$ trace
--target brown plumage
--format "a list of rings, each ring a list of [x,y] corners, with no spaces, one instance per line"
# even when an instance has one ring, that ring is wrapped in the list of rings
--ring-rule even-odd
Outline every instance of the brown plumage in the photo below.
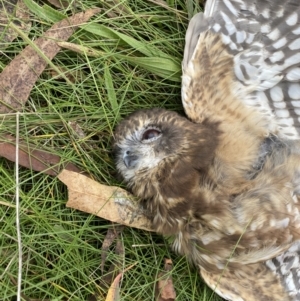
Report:
[[[183,63],[182,98],[185,111],[189,119],[163,109],[142,110],[134,113],[121,122],[115,133],[115,145],[117,168],[134,194],[143,200],[143,204],[151,216],[156,231],[164,235],[172,235],[174,239],[173,247],[179,253],[185,255],[201,269],[202,278],[221,296],[232,301],[300,300],[300,205],[299,201],[300,175],[300,143],[296,134],[297,126],[289,131],[282,125],[288,122],[282,112],[267,110],[265,98],[270,96],[270,101],[278,101],[285,86],[286,103],[295,105],[293,98],[298,89],[300,99],[300,58],[294,55],[294,65],[290,57],[282,63],[286,68],[271,65],[269,61],[277,50],[268,45],[268,34],[263,40],[259,34],[266,30],[262,19],[254,13],[259,5],[264,6],[263,16],[277,7],[277,16],[283,13],[277,1],[228,1],[207,1],[211,16],[196,15],[191,22],[187,33],[185,55]],[[229,17],[236,28],[244,26],[245,35],[243,43],[228,39],[218,26],[224,19],[229,32]],[[287,16],[283,21],[291,27],[294,23],[294,11],[300,16],[300,4],[295,0],[289,0],[287,8]],[[270,53],[268,57],[258,51],[259,43],[266,43],[265,47]],[[293,71],[293,81],[288,82],[288,73]],[[247,34],[252,37],[252,42],[246,42]],[[294,41],[300,27],[297,22]],[[251,21],[247,27],[243,20]],[[270,28],[270,38],[275,37]]]

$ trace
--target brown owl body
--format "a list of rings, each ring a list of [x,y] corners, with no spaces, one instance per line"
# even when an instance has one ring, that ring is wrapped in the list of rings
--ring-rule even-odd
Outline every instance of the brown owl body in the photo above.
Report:
[[[287,97],[283,100],[290,106],[295,105],[294,92],[299,90],[300,100],[300,58],[294,50],[300,42],[300,23],[294,20],[295,14],[300,17],[300,4],[297,0],[285,1],[287,16],[278,2],[233,0],[207,1],[206,9],[210,11],[210,16],[196,15],[190,23],[186,38],[186,46],[183,64],[182,96],[184,108],[189,120],[175,113],[161,109],[143,110],[133,113],[118,126],[115,136],[115,145],[117,168],[134,194],[143,200],[143,204],[151,216],[155,228],[158,233],[174,236],[174,249],[200,267],[203,278],[220,296],[232,301],[300,300],[300,204],[298,199],[300,190],[300,143],[296,134],[297,124],[290,131],[282,125],[289,122],[282,111],[269,110],[265,101],[268,96],[270,101],[278,100],[285,86]],[[277,46],[281,43],[279,35],[271,44],[270,39],[275,36],[274,23],[282,32],[292,30],[289,56],[279,67],[271,63]],[[278,21],[272,20],[269,30],[263,21],[267,13]],[[236,35],[228,37],[222,30],[222,26]],[[270,55],[266,56],[259,43],[264,44]],[[254,15],[260,6],[263,10],[260,15]],[[284,22],[291,28],[279,27]]]

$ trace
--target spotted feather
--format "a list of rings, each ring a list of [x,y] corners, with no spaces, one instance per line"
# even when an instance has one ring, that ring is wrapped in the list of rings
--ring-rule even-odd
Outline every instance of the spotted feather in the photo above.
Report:
[[[199,38],[207,32],[219,34],[228,52],[232,57],[236,83],[231,89],[238,89],[240,93],[240,101],[246,105],[253,107],[269,120],[269,129],[274,132],[274,126],[282,135],[292,139],[298,139],[300,131],[300,8],[298,0],[230,0],[208,0],[205,7],[205,11],[194,16],[189,25],[186,36],[186,44],[183,63],[183,78],[188,77],[191,59],[199,47]],[[184,91],[189,88],[184,79],[182,88],[183,104],[185,105],[186,95]]]
[[[192,120],[199,122],[203,114],[223,114],[215,110],[214,97],[209,97],[209,103],[195,97],[191,98],[193,86],[203,89],[197,93],[208,95],[207,89],[218,89],[218,86],[213,86],[208,83],[203,84],[203,75],[207,70],[207,63],[204,64],[201,58],[205,50],[212,52],[211,40],[213,35],[217,35],[222,41],[222,45],[226,50],[222,55],[228,56],[229,60],[225,67],[233,70],[234,76],[231,84],[228,88],[243,106],[242,110],[248,112],[249,108],[253,108],[258,117],[266,121],[265,126],[269,132],[290,139],[299,139],[300,131],[300,4],[298,0],[263,0],[259,1],[247,0],[208,0],[205,7],[205,11],[194,16],[190,22],[186,35],[186,43],[183,62],[182,100],[186,113]],[[296,241],[289,249],[278,256],[266,261],[266,266],[284,286],[287,296],[284,297],[277,293],[278,300],[300,300],[300,241]],[[202,274],[206,282],[222,296],[229,300],[258,300],[251,292],[246,293],[247,297],[243,297],[245,290],[237,288],[235,293],[227,289],[220,279],[216,280],[213,276],[203,270]],[[221,92],[224,93],[224,87],[219,85]],[[272,300],[277,300],[274,292]],[[212,72],[211,79],[217,75]],[[201,84],[193,82],[199,80]],[[269,300],[266,296],[264,300]],[[221,78],[217,79],[222,82]]]

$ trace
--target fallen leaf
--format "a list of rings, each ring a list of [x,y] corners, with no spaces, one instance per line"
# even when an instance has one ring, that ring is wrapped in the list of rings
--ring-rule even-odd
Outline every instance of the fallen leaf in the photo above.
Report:
[[[123,263],[125,259],[125,252],[123,244],[119,234],[124,230],[124,226],[114,225],[112,229],[108,229],[107,233],[102,245],[101,252],[101,267],[102,277],[100,278],[99,285],[104,291],[109,287],[109,285],[113,280],[117,272],[121,270]],[[113,251],[116,256],[113,257],[113,261],[108,268],[104,272],[104,266],[108,255],[108,251],[112,246],[115,241],[115,247]]]
[[[122,277],[123,273],[120,273],[114,280],[110,288],[109,289],[107,296],[105,300],[106,301],[119,301],[120,299],[120,281]]]
[[[64,170],[57,176],[63,183],[67,185],[69,196],[66,205],[68,207],[92,214],[114,222],[128,226],[146,230],[149,231],[154,231],[151,227],[151,222],[147,215],[134,197],[125,190],[114,186],[107,186],[99,183],[81,174],[66,170]]]
[[[113,0],[107,0],[105,3],[108,7],[106,14],[111,18],[115,18],[120,16],[123,15],[132,15],[132,11],[123,4],[124,2],[125,1]]]
[[[56,176],[63,168],[70,170],[74,172],[81,172],[81,170],[71,163],[66,162],[64,163],[59,156],[42,150],[37,149],[33,146],[28,144],[24,144],[20,143],[19,146],[18,157],[19,155],[19,164],[24,167],[29,168],[36,171],[41,171],[52,176]],[[16,140],[13,136],[5,135],[0,137],[0,157],[3,157],[13,162],[17,161],[16,160]]]
[[[124,273],[130,269],[137,264],[135,263],[127,268],[122,272],[118,274],[116,278],[115,278],[108,291],[107,297],[106,297],[105,301],[119,301],[120,299],[120,281]]]
[[[108,251],[114,242],[115,240],[116,242],[116,247],[115,254],[118,255],[124,255],[124,251],[122,245],[121,241],[120,243],[119,235],[123,230],[123,226],[121,227],[117,227],[119,226],[112,228],[108,229],[107,233],[103,241],[101,251],[101,271],[103,275],[105,262],[108,255]]]
[[[160,272],[158,276],[160,279],[157,281],[156,286],[156,301],[175,301],[176,297],[176,293],[173,285],[172,278],[170,273],[172,269],[172,260],[170,259],[165,259],[164,270],[161,274]]]
[[[0,75],[0,97],[1,101],[0,108],[0,113],[6,113],[21,110],[28,98],[34,84],[47,65],[53,58],[61,48],[61,47],[57,45],[57,41],[67,40],[78,26],[87,21],[94,15],[98,13],[101,9],[90,9],[85,12],[78,13],[55,24],[46,32],[43,37],[38,38],[35,42],[31,42],[26,48],[7,65]],[[19,33],[22,33],[12,22],[11,27]]]
[[[25,33],[29,32],[31,27],[30,16],[29,11],[25,4],[24,4],[22,0],[12,0],[8,1],[0,1],[0,38],[1,36],[0,49],[2,50],[11,45],[12,41],[18,37],[18,33],[9,26],[11,22],[12,22],[21,30]]]
[[[55,24],[45,33],[45,37],[38,38],[35,42],[25,48],[3,71],[0,75],[0,113],[7,113],[16,110],[20,110],[27,100],[32,88],[39,76],[47,65],[48,61],[52,59],[61,48],[56,44],[56,40],[61,40],[68,39],[75,29],[101,10],[99,9],[90,9],[85,12],[79,13],[69,18],[63,20]],[[20,144],[18,153],[20,165],[36,171],[41,171],[55,177],[63,167],[76,172],[81,172],[81,170],[71,163],[62,163],[60,157],[51,153],[41,150],[27,144]],[[15,162],[16,158],[16,153],[15,138],[9,135],[3,135],[0,139],[0,156]],[[12,13],[15,7],[5,5],[6,9],[5,13]],[[24,33],[18,29],[17,25],[11,24],[11,27],[18,33],[22,32],[24,39]],[[15,0],[11,3],[16,4]],[[16,14],[18,15],[18,9]]]
[[[69,120],[68,125],[71,127],[74,132],[74,133],[78,138],[82,139],[86,137],[86,136],[80,125],[76,122],[74,121],[70,121]]]
[[[161,6],[164,7],[168,7],[168,5],[167,1],[161,0],[148,0],[148,1]]]
[[[65,9],[67,9],[68,8],[70,4],[69,5],[69,1],[65,0],[48,0],[49,3],[58,8]],[[75,4],[73,3],[70,5],[75,6]]]
[[[64,41],[60,41],[62,42],[57,42],[57,46],[58,45],[62,48],[64,48],[72,51],[77,53],[93,57],[99,57],[103,56],[103,52],[85,46],[72,43]]]

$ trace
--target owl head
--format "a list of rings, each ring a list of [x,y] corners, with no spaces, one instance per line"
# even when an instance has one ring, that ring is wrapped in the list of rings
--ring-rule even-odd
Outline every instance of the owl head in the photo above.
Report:
[[[158,108],[146,110],[139,110],[130,115],[119,124],[115,132],[115,137],[114,148],[117,168],[124,180],[135,195],[141,198],[151,198],[164,195],[169,199],[179,189],[194,182],[190,180],[196,172],[206,167],[211,163],[217,143],[217,127],[208,123],[196,124],[174,112]]]

